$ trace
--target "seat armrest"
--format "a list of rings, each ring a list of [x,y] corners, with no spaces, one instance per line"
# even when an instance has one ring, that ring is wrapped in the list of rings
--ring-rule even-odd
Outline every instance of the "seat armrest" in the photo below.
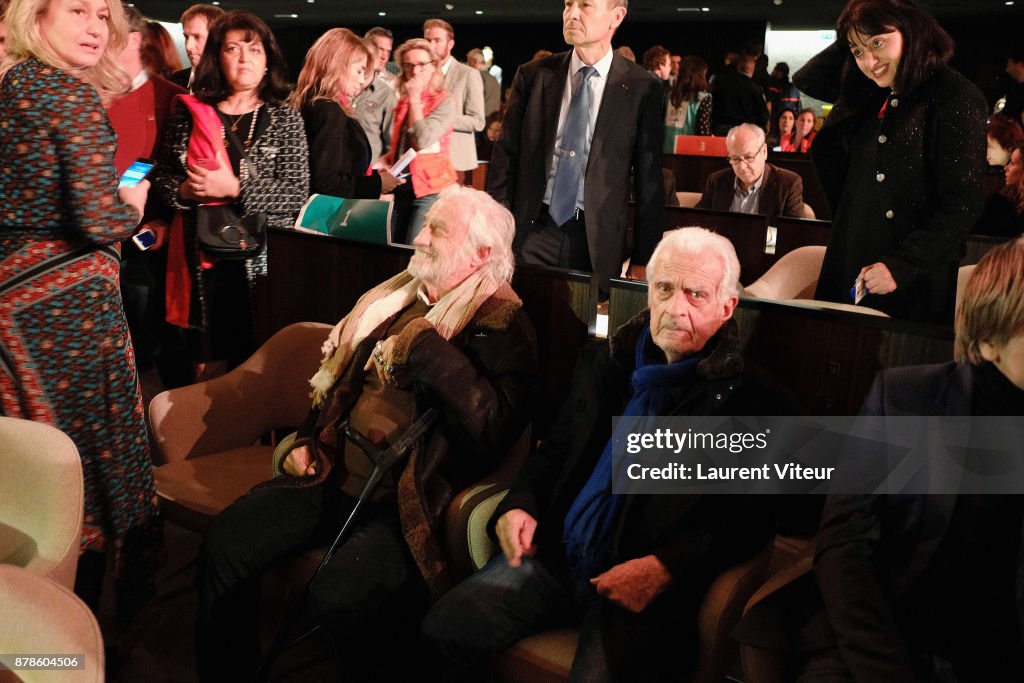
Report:
[[[310,405],[308,380],[319,366],[322,343],[330,330],[330,326],[318,323],[297,323],[279,331],[239,367],[224,375],[209,381],[163,392],[151,401],[147,414],[152,440],[154,463],[159,465],[251,445],[270,430],[299,425],[307,415]]]

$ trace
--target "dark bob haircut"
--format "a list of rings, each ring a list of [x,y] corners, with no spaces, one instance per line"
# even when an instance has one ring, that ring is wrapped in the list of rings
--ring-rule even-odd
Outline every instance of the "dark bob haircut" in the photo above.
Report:
[[[836,27],[838,40],[846,40],[851,32],[871,36],[896,31],[901,33],[903,40],[903,48],[895,80],[896,91],[906,93],[931,76],[938,66],[947,64],[954,54],[954,41],[939,24],[932,14],[912,0],[850,0],[838,18]]]
[[[290,91],[285,60],[270,28],[256,14],[243,10],[233,10],[227,12],[210,26],[208,38],[200,63],[196,68],[193,91],[198,99],[205,103],[213,105],[226,99],[233,92],[220,67],[220,56],[228,31],[243,31],[245,41],[250,42],[257,40],[262,44],[266,57],[266,72],[258,88],[260,99],[269,104],[281,104],[288,96]]]

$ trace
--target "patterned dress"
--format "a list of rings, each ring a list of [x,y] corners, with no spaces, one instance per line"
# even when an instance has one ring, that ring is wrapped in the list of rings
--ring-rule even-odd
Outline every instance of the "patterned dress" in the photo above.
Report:
[[[155,525],[157,507],[142,406],[131,345],[119,295],[119,241],[129,238],[138,220],[133,209],[117,200],[113,158],[116,141],[94,88],[72,76],[33,58],[12,67],[0,83],[0,414],[52,424],[69,435],[78,447],[84,470],[85,502],[82,549],[113,551],[119,561],[126,536],[134,537]]]

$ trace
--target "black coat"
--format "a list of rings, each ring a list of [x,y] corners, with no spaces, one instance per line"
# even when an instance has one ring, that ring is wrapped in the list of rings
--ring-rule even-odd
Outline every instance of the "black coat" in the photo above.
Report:
[[[538,520],[538,545],[559,546],[565,514],[591,474],[612,432],[612,417],[620,414],[629,399],[637,339],[649,322],[649,312],[643,311],[618,330],[608,343],[598,342],[584,349],[576,366],[572,392],[554,428],[524,466],[518,480],[494,513],[492,524],[509,509],[522,508]],[[773,525],[770,515],[731,531],[735,535],[729,549],[712,547],[710,539],[739,521],[737,502],[728,496],[634,496],[624,505],[617,528],[612,563],[655,553],[678,581],[707,580],[725,567],[747,558],[770,538]],[[764,381],[746,374],[738,345],[738,326],[731,320],[707,343],[712,352],[696,366],[699,380],[677,390],[675,407],[664,414],[682,416],[778,414],[779,407],[787,403],[781,392],[769,389]],[[702,517],[693,513],[702,508],[721,505],[732,512],[722,517],[704,517],[705,528],[695,528],[687,522]]]
[[[309,146],[310,162],[310,192],[339,197],[377,199],[381,193],[381,179],[377,171],[367,176],[366,171],[372,161],[370,144],[359,122],[351,117],[334,101],[321,99],[306,105],[301,110]]]
[[[664,135],[663,86],[643,68],[615,54],[612,61],[595,125],[584,183],[584,208],[589,254],[594,273],[600,275],[605,286],[609,278],[618,275],[623,260],[629,255],[636,264],[645,264],[664,231],[664,189],[661,167],[661,151]],[[520,245],[541,211],[556,138],[560,107],[567,79],[571,53],[565,52],[523,64],[515,75],[503,121],[501,138],[493,148],[487,180],[488,193],[511,210],[516,220],[516,249]],[[629,205],[631,184],[635,190],[634,245],[632,255],[623,253],[630,216]]]
[[[898,317],[941,323],[951,322],[955,297],[956,272],[965,236],[980,215],[985,164],[985,128],[986,103],[978,88],[947,66],[939,66],[932,75],[906,93],[893,94],[874,85],[858,69],[842,40],[811,59],[792,79],[800,90],[816,98],[837,102],[810,151],[833,214],[832,231],[815,298],[850,303],[848,292],[862,267],[881,261],[888,267],[899,288],[885,296],[868,296],[862,303]],[[875,121],[884,103],[886,110],[870,143],[875,146],[874,163],[858,177],[847,177],[852,157],[864,152],[863,141],[854,150],[853,139]]]
[[[776,527],[771,496],[679,495],[628,496],[614,530],[612,564],[653,554],[666,566],[676,582],[640,615],[632,615],[610,603],[603,606],[603,633],[613,670],[630,672],[629,680],[648,679],[636,672],[658,667],[654,659],[671,658],[681,676],[696,663],[685,650],[696,644],[696,612],[710,582],[725,569],[748,559],[771,539]],[[558,421],[539,448],[525,464],[515,485],[498,507],[490,523],[492,532],[498,518],[510,509],[522,509],[539,521],[534,540],[541,560],[556,572],[566,572],[561,540],[565,515],[593,470],[612,432],[612,417],[620,414],[628,400],[637,339],[650,320],[646,310],[629,321],[607,342],[596,343],[584,349],[577,364],[572,391]],[[738,347],[738,326],[730,320],[708,344],[712,352],[696,366],[698,380],[678,388],[675,407],[666,415],[745,415],[774,414],[787,399],[745,372]],[[685,633],[672,643],[672,652],[649,652],[665,635]]]

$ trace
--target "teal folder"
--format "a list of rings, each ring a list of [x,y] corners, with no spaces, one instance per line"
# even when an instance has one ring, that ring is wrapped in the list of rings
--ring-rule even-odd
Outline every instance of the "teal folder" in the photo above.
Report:
[[[390,228],[392,209],[392,202],[388,200],[358,199],[349,199],[320,194],[312,194],[300,212],[295,224],[295,229],[354,240],[379,244],[390,244]]]

